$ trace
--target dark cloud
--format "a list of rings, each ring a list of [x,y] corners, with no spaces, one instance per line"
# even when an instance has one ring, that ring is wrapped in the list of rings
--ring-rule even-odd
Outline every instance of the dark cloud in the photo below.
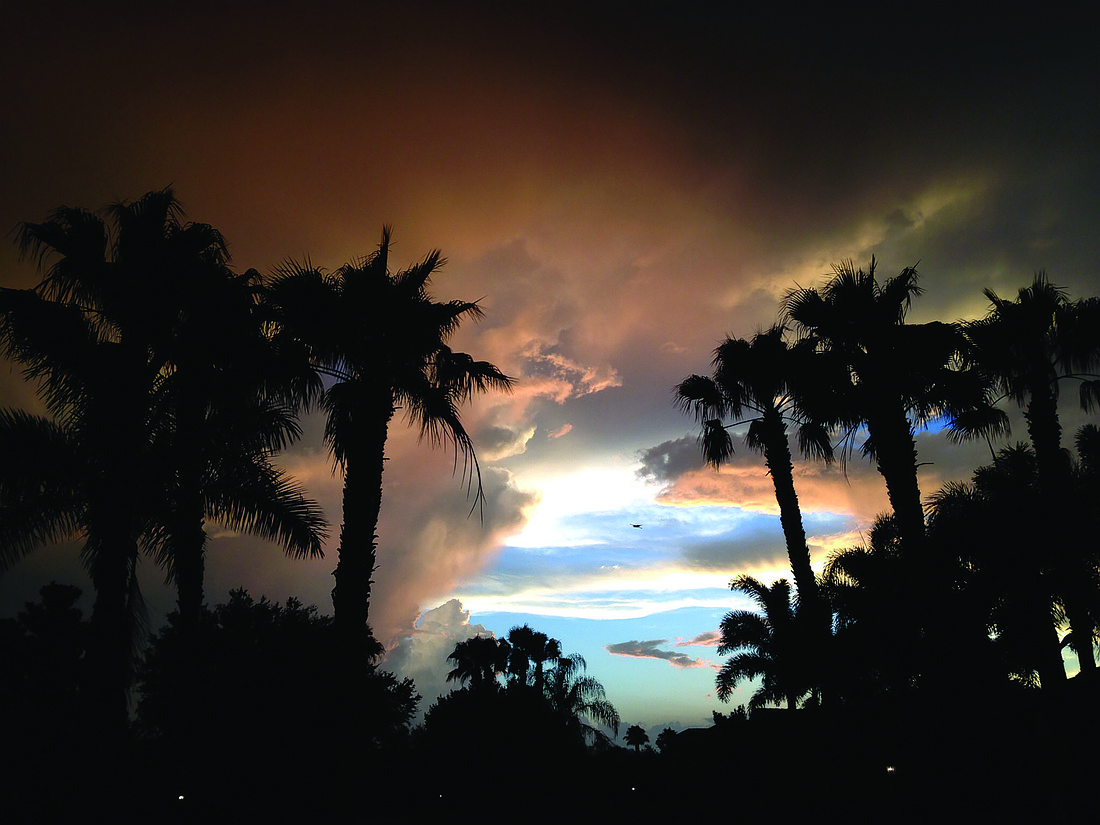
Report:
[[[705,466],[698,439],[689,435],[681,438],[667,441],[641,451],[641,466],[637,472],[639,477],[649,479],[665,484],[673,482],[688,471],[700,469]]]
[[[659,646],[669,643],[667,639],[640,641],[634,640],[606,645],[605,649],[612,655],[635,658],[647,658],[667,661],[672,666],[678,668],[689,668],[714,667],[713,663],[704,660],[700,658],[695,658],[669,651],[661,650]]]
[[[784,563],[786,559],[786,550],[782,534],[776,532],[776,524],[756,524],[745,528],[732,530],[723,536],[685,542],[681,549],[681,557],[688,566],[701,570],[721,572]]]

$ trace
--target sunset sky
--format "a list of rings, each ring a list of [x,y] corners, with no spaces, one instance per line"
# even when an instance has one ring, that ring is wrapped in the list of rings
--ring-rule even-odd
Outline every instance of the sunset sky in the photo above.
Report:
[[[820,284],[834,262],[878,260],[884,278],[916,263],[925,289],[909,320],[960,320],[985,314],[984,286],[1011,297],[1042,268],[1073,297],[1100,295],[1100,64],[1075,42],[1074,21],[880,21],[727,14],[667,3],[561,4],[535,11],[502,4],[408,4],[416,11],[273,3],[257,15],[194,2],[171,17],[145,4],[102,3],[70,13],[19,7],[5,10],[0,158],[0,230],[43,219],[59,204],[97,208],[172,184],[190,219],[215,225],[228,238],[235,268],[271,271],[289,258],[331,268],[376,249],[383,223],[395,227],[391,261],[406,266],[438,247],[449,260],[433,285],[437,299],[480,299],[486,318],[461,330],[453,344],[518,379],[513,396],[483,396],[464,413],[480,458],[487,499],[483,521],[473,516],[450,453],[432,451],[397,421],[391,431],[371,621],[394,669],[414,676],[427,705],[443,689],[444,659],[458,639],[527,622],[584,656],[624,720],[652,730],[710,723],[711,710],[730,710],[714,697],[715,635],[723,613],[747,605],[727,589],[736,574],[789,575],[772,487],[760,457],[742,449],[722,474],[702,466],[692,421],[673,407],[672,387],[692,372],[708,372],[712,350],[726,334],[744,338],[772,324],[785,290]],[[275,546],[211,529],[205,594],[215,604],[238,585],[281,602],[292,595],[329,611],[336,545],[317,563],[284,559]],[[844,469],[799,462],[795,476],[816,568],[832,549],[853,544],[888,501],[878,473],[858,456]],[[53,577],[91,589],[70,545],[37,551],[0,579],[0,609],[9,616]],[[313,416],[301,441],[280,459],[325,507],[336,535],[340,521],[340,489]],[[918,437],[924,495],[989,459],[986,444],[956,447],[932,431]],[[16,365],[0,367],[0,405],[42,410]],[[33,287],[38,274],[9,242],[0,245],[0,284]],[[146,559],[142,577],[155,628],[174,604],[161,573]],[[1063,413],[1067,444],[1080,419],[1067,386]],[[1027,438],[1018,417],[1012,440]]]

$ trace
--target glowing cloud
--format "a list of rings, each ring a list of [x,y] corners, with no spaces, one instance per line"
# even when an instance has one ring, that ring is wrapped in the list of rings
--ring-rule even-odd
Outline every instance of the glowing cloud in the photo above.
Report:
[[[573,430],[573,426],[570,422],[547,434],[547,437],[551,439],[556,439],[564,436]]]
[[[720,644],[721,638],[721,632],[716,630],[701,634],[689,640],[676,642],[676,647],[693,646],[716,647]]]
[[[421,716],[434,700],[453,686],[446,683],[446,674],[451,669],[447,659],[457,643],[479,635],[493,637],[493,632],[479,624],[470,624],[470,611],[464,610],[460,600],[453,599],[418,616],[408,634],[389,650],[383,663],[385,669],[413,679],[422,698],[419,708]]]
[[[540,379],[547,382],[548,396],[561,403],[568,398],[582,396],[622,385],[622,379],[611,365],[584,365],[538,342],[530,342],[522,354],[525,360],[523,375],[537,384]]]

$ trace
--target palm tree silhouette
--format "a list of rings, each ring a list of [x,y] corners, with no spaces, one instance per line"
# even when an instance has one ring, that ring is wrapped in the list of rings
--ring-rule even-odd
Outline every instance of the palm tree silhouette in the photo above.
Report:
[[[163,445],[163,461],[176,469],[170,485],[172,527],[165,545],[158,548],[158,560],[178,586],[181,630],[186,636],[201,611],[206,518],[282,543],[287,555],[321,557],[326,524],[320,510],[287,475],[272,465],[269,458],[300,436],[296,413],[306,389],[302,385],[316,377],[310,372],[292,373],[293,364],[282,364],[264,331],[257,301],[260,277],[254,269],[238,276],[229,269],[219,247],[214,254],[199,255],[175,294],[172,334],[164,341],[163,393],[173,425]]]
[[[835,612],[836,629],[831,659],[841,700],[856,706],[890,695],[895,699],[911,690],[920,680],[927,658],[923,623],[928,611],[920,609],[925,592],[933,592],[938,605],[947,608],[944,589],[954,583],[921,576],[913,555],[901,538],[896,517],[890,514],[882,514],[875,519],[866,543],[836,551],[829,558],[822,577],[823,588]]]
[[[848,369],[848,380],[838,387],[831,422],[852,429],[863,423],[869,432],[862,451],[877,461],[902,538],[917,547],[924,542],[924,516],[918,480],[914,426],[945,415],[950,418],[951,432],[958,438],[998,435],[1007,431],[1007,416],[989,403],[989,387],[980,370],[952,368],[963,343],[958,326],[936,322],[915,325],[903,323],[913,299],[921,294],[916,268],[910,267],[880,284],[875,277],[876,262],[873,256],[868,270],[856,269],[850,261],[833,267],[833,276],[822,288],[796,288],[783,297],[783,314],[823,350],[842,358]]]
[[[24,224],[18,233],[21,252],[36,259],[46,274],[36,291],[0,291],[0,342],[6,354],[24,363],[26,377],[36,381],[54,421],[8,414],[3,423],[9,441],[20,432],[48,441],[67,477],[56,474],[47,487],[6,487],[4,504],[28,515],[37,508],[47,517],[42,526],[28,530],[29,520],[0,532],[7,562],[41,542],[83,531],[84,554],[96,591],[90,660],[98,662],[99,680],[116,719],[123,710],[127,666],[137,638],[144,635],[134,568],[139,547],[155,555],[179,586],[181,609],[197,610],[202,600],[203,519],[211,515],[232,528],[280,539],[289,553],[319,553],[321,513],[283,473],[270,465],[269,454],[297,432],[292,420],[244,378],[247,365],[234,360],[250,354],[227,345],[214,360],[200,342],[227,343],[224,333],[202,327],[241,308],[226,295],[247,285],[252,276],[236,277],[228,270],[224,239],[208,225],[180,222],[182,212],[170,188],[107,209],[108,222],[84,209],[61,208],[44,224]],[[28,472],[30,455],[20,467],[7,466],[5,475]]]
[[[526,625],[514,627],[509,631],[508,638],[511,648],[509,671],[523,685],[527,685],[529,680],[538,695],[543,695],[545,680],[544,666],[548,662],[557,661],[561,655],[560,642],[544,633],[532,629]],[[534,671],[530,674],[530,668],[533,663]]]
[[[1024,409],[1029,434],[1037,458],[1040,476],[1048,487],[1068,467],[1061,454],[1061,430],[1057,406],[1060,382],[1064,379],[1080,380],[1081,407],[1090,411],[1100,402],[1100,380],[1092,373],[1100,364],[1100,298],[1071,302],[1065,291],[1049,282],[1045,273],[1039,272],[1030,287],[1020,289],[1015,301],[1004,300],[989,288],[983,291],[993,306],[985,318],[965,324],[963,329],[969,345],[966,354],[971,362],[992,375],[998,389]]]
[[[54,426],[54,445],[65,441],[75,449],[65,466],[81,473],[68,479],[66,495],[73,509],[46,534],[35,534],[7,549],[7,557],[34,547],[34,539],[55,537],[58,527],[78,524],[86,536],[82,553],[96,592],[88,654],[92,716],[103,722],[103,733],[122,730],[130,658],[139,636],[140,597],[134,573],[139,541],[149,535],[150,491],[160,486],[147,459],[158,418],[153,413],[157,370],[148,357],[152,346],[150,326],[127,296],[128,281],[134,280],[134,270],[109,256],[110,236],[105,222],[85,210],[62,208],[45,224],[25,224],[20,231],[21,252],[34,254],[43,268],[48,253],[60,253],[36,291],[4,290],[0,295],[0,327],[5,353],[25,365],[24,374],[39,383],[40,392],[57,423],[10,417],[6,423],[34,427],[39,437]],[[34,509],[34,498],[16,503],[21,510]],[[142,281],[134,287],[145,290],[145,298],[153,289]],[[41,502],[43,510],[52,511],[54,503]],[[126,247],[126,260],[135,257]]]
[[[1036,673],[1043,688],[1053,690],[1067,681],[1057,629],[1067,621],[1067,607],[1081,584],[1096,582],[1095,571],[1091,573],[1076,564],[1068,564],[1069,554],[1048,545],[1053,525],[1042,505],[1037,456],[1029,445],[1019,444],[1000,450],[991,464],[975,470],[971,484],[949,483],[931,500],[929,524],[938,545],[963,558],[974,579],[972,597],[987,610],[989,632],[995,635],[1007,671],[1020,681],[1034,683]],[[1076,626],[1085,628],[1082,636],[1089,637],[1092,628],[1087,619]],[[1091,659],[1091,638],[1087,650]]]
[[[770,587],[747,574],[731,580],[730,588],[749,596],[762,612],[732,611],[725,616],[720,624],[721,640],[717,651],[719,655],[734,654],[721,668],[716,679],[717,695],[721,701],[728,702],[739,682],[763,676],[763,681],[748,703],[750,710],[785,701],[789,709],[796,709],[800,699],[810,692],[813,681],[808,672],[809,646],[802,624],[797,621],[789,583],[786,579],[779,579]]]
[[[607,700],[604,688],[598,680],[586,674],[586,662],[579,653],[559,657],[549,673],[545,687],[545,694],[551,709],[575,731],[577,736],[589,740],[605,740],[606,736],[595,727],[583,720],[587,719],[611,729],[617,737],[620,718],[612,703]]]
[[[784,340],[785,328],[776,325],[748,340],[727,338],[714,352],[714,377],[692,375],[676,387],[678,403],[685,412],[691,412],[704,427],[700,439],[705,459],[717,469],[734,454],[729,428],[749,420],[746,445],[762,453],[773,483],[792,572],[806,614],[818,617],[814,623],[824,628],[828,619],[826,607],[820,601],[793,479],[793,467],[786,422],[795,424],[802,454],[830,462],[833,456],[828,429],[806,409],[814,403],[820,404],[829,386],[828,362],[808,340],[791,346]]]
[[[275,342],[284,352],[298,351],[330,382],[320,402],[327,415],[325,440],[344,476],[342,526],[333,602],[337,628],[350,639],[365,632],[375,565],[385,452],[389,425],[396,411],[403,408],[406,416],[434,446],[448,442],[462,458],[471,484],[476,481],[476,502],[482,501],[481,479],[473,444],[461,421],[458,408],[472,395],[492,389],[510,390],[513,381],[493,365],[451,350],[446,343],[463,319],[482,317],[478,302],[436,302],[428,291],[432,275],[445,263],[437,250],[407,269],[392,274],[388,268],[390,228],[384,226],[378,251],[329,274],[310,266],[289,262],[278,272],[265,291],[265,302],[276,329]]]
[[[446,677],[447,682],[455,681],[464,686],[467,681],[471,682],[471,688],[480,691],[489,688],[498,688],[497,675],[507,672],[511,652],[511,648],[507,640],[478,635],[457,643],[447,660],[456,664]]]
[[[1023,408],[1034,452],[1041,509],[1046,515],[1057,512],[1066,514],[1061,518],[1052,519],[1047,531],[1055,533],[1050,543],[1051,569],[1062,573],[1065,610],[1075,631],[1070,638],[1084,674],[1091,677],[1096,671],[1093,639],[1097,625],[1093,591],[1086,583],[1092,579],[1089,560],[1080,540],[1072,534],[1078,515],[1065,513],[1067,502],[1072,501],[1071,462],[1061,446],[1062,431],[1058,412],[1059,384],[1065,379],[1080,381],[1080,405],[1089,412],[1100,404],[1100,383],[1094,371],[1100,366],[1100,299],[1070,301],[1065,291],[1049,282],[1044,272],[1038,272],[1030,286],[1020,289],[1015,302],[1001,298],[989,288],[983,292],[992,305],[986,317],[963,326],[969,347],[966,353],[973,365],[991,374],[999,391]]]
[[[635,751],[639,752],[641,747],[649,742],[649,738],[644,729],[637,725],[631,725],[624,734],[624,738],[628,746],[634,747]]]

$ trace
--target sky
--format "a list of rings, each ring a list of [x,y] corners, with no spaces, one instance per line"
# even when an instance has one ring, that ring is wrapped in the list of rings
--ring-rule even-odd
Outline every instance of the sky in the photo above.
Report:
[[[483,519],[474,515],[450,453],[431,450],[398,422],[391,428],[371,624],[390,649],[386,666],[415,678],[426,705],[445,688],[446,656],[460,639],[528,623],[583,655],[624,720],[651,730],[698,725],[748,698],[744,687],[727,707],[714,696],[715,634],[725,612],[749,606],[727,584],[742,572],[768,580],[789,574],[774,498],[761,458],[742,447],[721,474],[702,465],[693,422],[674,406],[672,389],[689,374],[708,372],[713,348],[726,336],[747,337],[772,325],[787,289],[821,284],[836,262],[877,260],[884,277],[916,264],[925,292],[910,311],[911,322],[980,318],[988,307],[983,287],[1010,298],[1041,269],[1073,297],[1100,295],[1100,106],[1098,62],[1072,20],[949,18],[921,5],[905,21],[749,12],[721,16],[703,5],[660,3],[559,4],[532,9],[502,4],[265,4],[262,12],[197,3],[169,12],[130,2],[6,9],[7,42],[1,51],[0,230],[44,219],[59,205],[98,207],[172,185],[191,220],[212,224],[228,238],[235,268],[270,272],[291,258],[331,269],[376,249],[383,223],[394,226],[391,262],[408,266],[438,247],[449,260],[432,285],[437,299],[479,299],[486,318],[461,329],[452,344],[516,377],[515,393],[481,397],[463,412],[480,460],[486,495]],[[286,560],[276,547],[210,526],[205,595],[215,604],[237,585],[280,601],[292,595],[328,610],[337,543],[317,562]],[[888,502],[878,473],[857,455],[844,469],[798,461],[795,474],[815,568],[835,549],[856,544]],[[0,578],[0,609],[12,614],[52,577],[91,588],[70,544],[36,551]],[[321,443],[322,421],[315,415],[281,461],[322,505],[338,533],[341,484]],[[933,430],[917,436],[925,496],[989,459],[986,444],[957,447]],[[16,365],[0,364],[0,405],[42,410]],[[146,559],[141,575],[154,629],[174,603],[161,573]],[[30,288],[38,275],[9,243],[0,244],[0,284]],[[1069,391],[1063,398],[1065,432],[1080,422]],[[1018,416],[1011,440],[1027,438]]]

